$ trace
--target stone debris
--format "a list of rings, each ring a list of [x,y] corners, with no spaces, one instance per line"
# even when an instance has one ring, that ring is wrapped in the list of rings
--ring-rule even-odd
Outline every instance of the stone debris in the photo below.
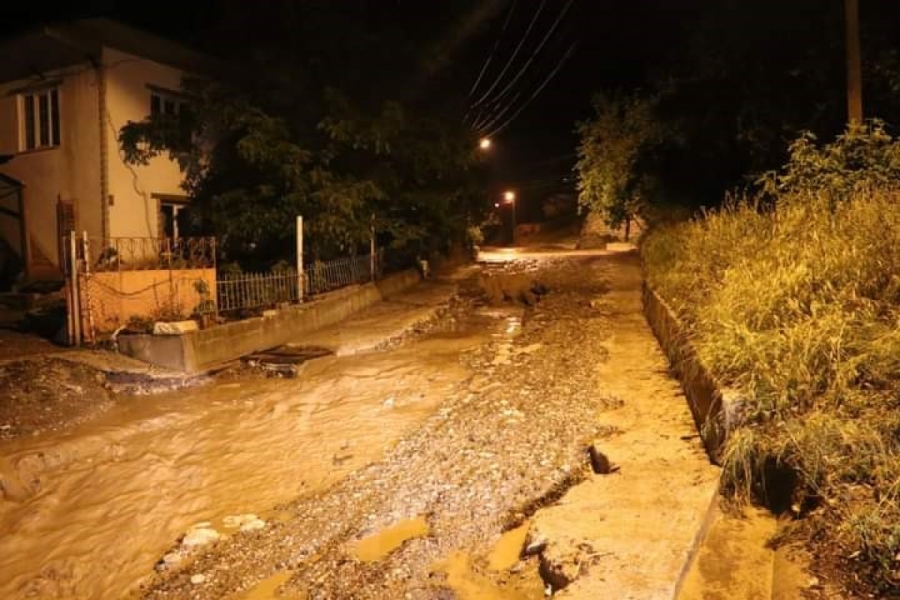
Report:
[[[199,331],[199,326],[197,322],[193,320],[186,320],[188,321],[168,322],[154,322],[153,335],[180,335]]]
[[[200,585],[206,582],[206,576],[203,574],[195,574],[190,577],[191,584],[196,585]]]
[[[182,549],[190,551],[198,547],[205,546],[219,540],[221,536],[218,531],[212,528],[210,523],[205,522],[197,525],[186,532],[182,539],[181,544]]]

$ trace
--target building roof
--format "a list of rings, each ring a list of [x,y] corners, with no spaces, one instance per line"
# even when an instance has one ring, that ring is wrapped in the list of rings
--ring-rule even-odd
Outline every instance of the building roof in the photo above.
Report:
[[[40,26],[0,43],[0,82],[11,81],[39,75],[48,71],[89,61],[97,63],[104,47],[112,48],[195,73],[210,74],[217,70],[218,65],[215,59],[184,45],[110,19],[94,18]]]

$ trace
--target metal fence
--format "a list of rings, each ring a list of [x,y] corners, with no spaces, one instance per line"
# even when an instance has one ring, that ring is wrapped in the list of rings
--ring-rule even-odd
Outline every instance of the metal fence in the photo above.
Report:
[[[102,238],[75,235],[65,236],[62,241],[63,245],[64,263],[67,270],[73,263],[71,253],[73,246],[76,254],[75,259],[83,265],[83,270],[90,272],[153,270],[203,269],[216,267],[216,239],[212,237],[157,238],[151,237],[118,237]],[[69,240],[74,236],[74,244]]]
[[[349,285],[364,282],[380,277],[383,253],[380,251],[375,254],[374,262],[371,254],[337,259],[326,261],[318,261],[305,265],[305,291],[307,295],[314,295]]]
[[[218,274],[216,282],[216,305],[208,309],[224,312],[242,309],[250,309],[276,305],[280,303],[298,302],[298,277],[296,271],[289,270],[275,273],[243,273],[234,275]]]
[[[218,274],[217,278],[214,303],[204,303],[203,313],[256,309],[287,303],[295,303],[301,299],[298,290],[300,280],[295,269],[269,273]],[[383,269],[383,251],[378,251],[374,257],[370,254],[309,263],[304,267],[303,282],[304,298],[316,295],[350,285],[367,282],[380,277]]]

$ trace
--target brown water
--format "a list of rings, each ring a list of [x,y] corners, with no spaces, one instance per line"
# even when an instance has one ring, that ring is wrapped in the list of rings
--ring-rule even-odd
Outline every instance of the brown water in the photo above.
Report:
[[[154,564],[192,524],[206,520],[217,524],[225,515],[247,513],[265,514],[275,505],[328,485],[377,458],[390,445],[421,422],[468,373],[459,363],[459,352],[516,328],[520,318],[514,313],[497,313],[448,333],[439,333],[386,352],[341,358],[329,357],[310,362],[297,380],[257,380],[217,384],[162,396],[135,398],[102,418],[69,433],[16,441],[0,446],[0,476],[37,490],[21,502],[0,501],[0,598],[108,599],[126,596],[151,574]]]
[[[256,586],[241,596],[241,600],[278,600],[277,590],[280,586],[288,581],[293,573],[290,571],[281,571],[257,584]]]
[[[405,520],[382,530],[355,543],[353,552],[358,559],[365,562],[373,562],[381,560],[408,540],[429,535],[429,525],[423,516],[412,519]]]

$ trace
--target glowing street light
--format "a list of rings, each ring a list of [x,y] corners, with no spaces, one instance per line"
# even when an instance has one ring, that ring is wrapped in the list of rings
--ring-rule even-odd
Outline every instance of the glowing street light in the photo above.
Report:
[[[516,194],[513,190],[508,190],[504,192],[503,196],[505,203],[511,205],[512,212],[511,216],[512,220],[512,242],[515,247],[516,240]]]
[[[479,148],[482,150],[487,150],[491,147],[492,143],[491,139],[486,137],[480,139],[479,144]]]

